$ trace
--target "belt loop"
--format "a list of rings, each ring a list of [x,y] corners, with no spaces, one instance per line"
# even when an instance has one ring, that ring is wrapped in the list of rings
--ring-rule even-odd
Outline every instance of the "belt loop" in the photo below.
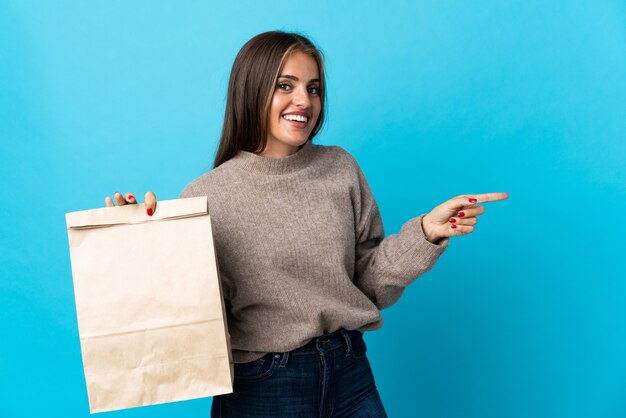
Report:
[[[343,336],[345,340],[346,344],[346,357],[348,357],[349,356],[351,351],[352,351],[352,346],[349,334],[348,333],[345,329],[341,329],[341,333]]]
[[[285,367],[286,364],[288,360],[289,356],[289,352],[284,352],[280,361],[280,363],[279,367]]]

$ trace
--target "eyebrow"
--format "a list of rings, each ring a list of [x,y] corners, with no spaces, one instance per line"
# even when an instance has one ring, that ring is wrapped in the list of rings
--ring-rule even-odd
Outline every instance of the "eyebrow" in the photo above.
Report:
[[[291,79],[295,81],[299,81],[298,77],[294,76],[294,75],[285,74],[281,74],[280,73],[279,78],[287,78]],[[318,78],[314,78],[316,79],[312,79],[308,82],[320,82],[320,79]]]

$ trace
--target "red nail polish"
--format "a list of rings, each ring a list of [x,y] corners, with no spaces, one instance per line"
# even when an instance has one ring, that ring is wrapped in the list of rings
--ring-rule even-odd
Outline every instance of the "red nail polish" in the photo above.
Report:
[[[466,214],[464,212],[460,212],[456,215],[459,217],[462,217]]]
[[[450,218],[449,221],[449,222],[454,223],[456,223],[456,220],[454,218]]]
[[[152,216],[153,215],[153,211],[152,208],[148,208],[147,211],[148,216]]]
[[[458,228],[457,227],[457,225],[453,224],[450,226],[454,229]]]
[[[476,203],[477,201],[478,200],[474,198],[470,198],[469,201],[471,203]]]
[[[134,196],[130,195],[128,198],[128,200],[134,200]]]

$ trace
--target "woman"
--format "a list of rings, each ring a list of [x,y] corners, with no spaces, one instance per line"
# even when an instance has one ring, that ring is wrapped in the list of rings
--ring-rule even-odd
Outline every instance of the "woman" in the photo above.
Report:
[[[366,179],[354,158],[340,147],[315,145],[310,141],[319,132],[324,118],[325,86],[322,54],[308,39],[298,34],[272,31],[257,35],[245,44],[235,59],[229,82],[225,121],[213,169],[187,185],[179,197],[207,196],[227,310],[227,318],[235,367],[234,392],[213,398],[213,417],[386,417],[368,360],[362,332],[382,327],[380,310],[395,303],[409,284],[432,267],[448,245],[449,237],[471,233],[483,208],[475,203],[508,198],[505,193],[459,196],[404,224],[400,232],[385,238],[381,216]],[[148,216],[156,210],[156,197],[149,191],[144,198]],[[132,193],[113,195],[118,205],[137,203]],[[106,206],[115,205],[107,195]]]

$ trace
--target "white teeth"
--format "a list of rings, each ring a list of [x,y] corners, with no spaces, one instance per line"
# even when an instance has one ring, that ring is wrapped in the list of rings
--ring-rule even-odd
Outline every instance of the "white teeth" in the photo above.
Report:
[[[308,118],[306,116],[294,115],[285,115],[284,118],[288,120],[293,120],[303,122],[307,122]]]

